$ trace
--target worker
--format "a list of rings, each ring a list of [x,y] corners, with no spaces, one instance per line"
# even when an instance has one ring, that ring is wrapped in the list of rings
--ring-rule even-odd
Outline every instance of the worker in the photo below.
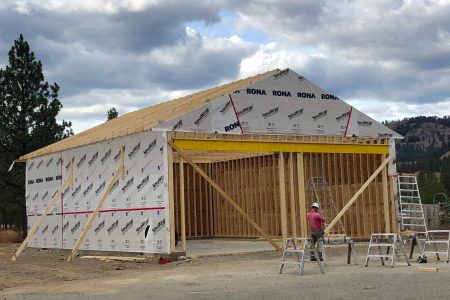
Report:
[[[320,260],[323,261],[321,249],[319,249],[319,245],[318,241],[323,241],[324,229],[323,225],[325,221],[325,219],[320,211],[319,212],[320,207],[319,203],[315,202],[311,205],[311,210],[307,214],[307,218],[309,225],[311,237],[311,249],[317,248],[318,255]],[[310,257],[312,261],[317,261],[313,250],[311,250]]]

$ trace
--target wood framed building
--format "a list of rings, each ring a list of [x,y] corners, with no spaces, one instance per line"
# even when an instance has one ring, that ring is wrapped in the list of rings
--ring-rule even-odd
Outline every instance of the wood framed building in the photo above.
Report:
[[[340,211],[347,234],[354,238],[368,238],[372,232],[392,232],[396,227],[392,179],[387,175],[395,172],[393,139],[401,136],[289,69],[279,69],[133,112],[21,157],[20,161],[27,161],[27,205],[32,238],[27,241],[29,246],[74,249],[74,254],[79,249],[165,253],[175,253],[175,231],[182,237],[184,252],[187,238],[238,237],[264,237],[277,249],[274,237],[303,236],[307,234],[306,213],[311,203],[330,194],[335,203],[322,203],[334,207],[335,212],[325,217],[332,223]],[[327,190],[313,192],[310,187],[311,178],[326,178]]]

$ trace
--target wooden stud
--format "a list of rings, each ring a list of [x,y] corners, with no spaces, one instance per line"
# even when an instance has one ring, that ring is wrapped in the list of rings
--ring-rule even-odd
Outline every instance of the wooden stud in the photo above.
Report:
[[[184,163],[183,158],[180,158],[179,166],[180,196],[180,211],[181,219],[180,224],[181,222],[181,235],[183,251],[184,252],[186,253],[187,246],[186,243],[186,222],[185,213],[186,215],[185,206],[185,201],[184,180]]]
[[[173,155],[172,150],[167,146],[168,176],[169,201],[169,220],[170,226],[170,252],[172,253],[176,251],[175,244],[175,222],[174,189],[174,180],[173,171],[174,173]],[[124,155],[122,155],[122,161],[124,161]],[[123,179],[123,172],[122,177]],[[124,166],[121,167],[124,168]]]
[[[330,230],[337,222],[347,211],[352,204],[357,200],[360,195],[374,179],[383,169],[389,162],[392,159],[389,157],[382,162],[382,163],[369,178],[354,195],[344,207],[327,227],[324,231],[327,234]]]
[[[98,213],[107,197],[114,184],[122,174],[124,170],[124,160],[121,158],[121,162],[114,175],[108,185],[106,190],[103,193],[93,212],[90,215],[86,225],[85,226],[73,248],[71,253],[67,260],[67,261],[71,261],[77,254],[80,247],[93,223],[98,214]],[[121,157],[125,156],[124,155],[124,147],[122,144],[121,149]]]
[[[383,200],[384,212],[385,232],[387,233],[391,233],[390,219],[389,202],[388,184],[387,171],[387,166],[385,166],[385,167],[382,171],[382,178]],[[387,156],[386,155],[382,155],[382,160],[387,160]]]
[[[186,165],[186,170],[187,190],[188,199],[187,204],[187,220],[188,236],[191,237],[193,236],[192,231],[192,224],[191,211],[191,207],[193,200],[191,196],[192,184],[192,178],[191,173],[192,167],[191,169],[190,165]]]
[[[193,162],[169,139],[168,143],[172,148],[174,150],[182,157],[206,180],[227,200],[239,214],[243,215],[248,222],[250,222],[255,229],[277,250],[281,250],[281,248],[273,239],[269,237],[263,229],[255,222],[253,220],[235,201],[202,170],[198,165]]]
[[[299,194],[299,201],[300,223],[300,237],[306,238],[308,234],[307,222],[306,215],[307,214],[306,209],[305,187],[304,168],[304,157],[303,153],[297,153],[297,175],[298,173],[297,182]]]
[[[390,176],[388,176],[389,178],[389,196],[391,204],[391,226],[392,232],[399,232],[399,229],[397,225],[397,221],[396,210],[397,212],[396,202],[394,196],[394,192],[393,188],[394,182],[394,178]]]
[[[291,232],[293,237],[297,237],[296,218],[297,218],[295,201],[294,170],[293,154],[292,151],[289,155],[289,175],[290,195],[290,203],[291,223]]]

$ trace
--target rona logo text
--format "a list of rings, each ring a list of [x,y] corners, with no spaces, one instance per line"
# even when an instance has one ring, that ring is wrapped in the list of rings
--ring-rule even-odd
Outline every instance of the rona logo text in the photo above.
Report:
[[[233,123],[224,127],[225,132],[231,131],[240,126],[239,122],[234,122],[236,123]]]

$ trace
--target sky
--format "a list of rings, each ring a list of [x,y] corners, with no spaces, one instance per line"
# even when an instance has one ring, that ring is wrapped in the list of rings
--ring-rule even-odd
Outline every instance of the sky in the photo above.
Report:
[[[37,58],[42,61],[46,80],[51,83],[56,82],[61,86],[59,98],[63,105],[59,118],[72,122],[76,134],[106,120],[107,110],[114,106],[121,114],[273,69],[288,67],[379,121],[398,119],[420,115],[450,116],[450,0],[380,0],[376,1],[354,0],[343,1],[299,0],[99,0],[1,0],[0,5],[0,69],[8,63],[7,54],[18,34],[23,34]]]

